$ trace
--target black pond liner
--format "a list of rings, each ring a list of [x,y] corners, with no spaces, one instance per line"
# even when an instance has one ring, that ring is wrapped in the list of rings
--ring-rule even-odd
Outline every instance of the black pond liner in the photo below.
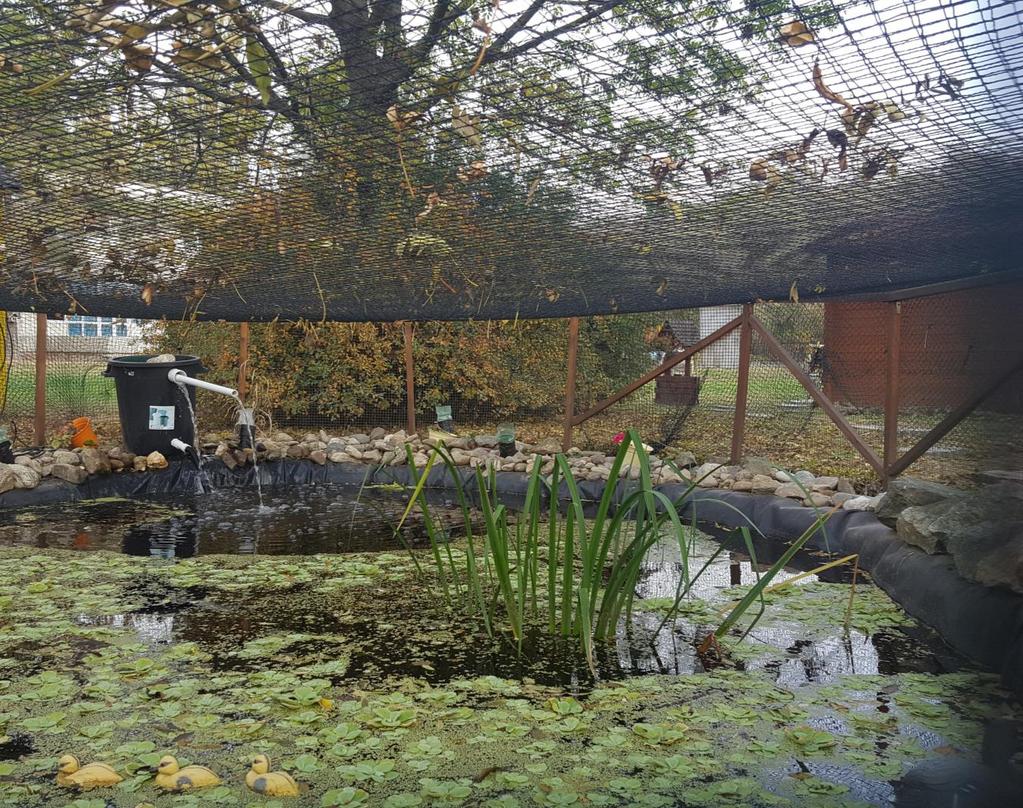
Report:
[[[986,587],[960,577],[949,555],[930,555],[901,541],[893,530],[880,522],[872,513],[839,510],[812,536],[807,546],[839,555],[858,554],[860,567],[870,572],[873,581],[889,594],[908,614],[930,626],[956,651],[1001,675],[1004,685],[1023,696],[1023,596],[1005,589]],[[191,464],[174,462],[165,470],[89,477],[81,486],[50,478],[32,490],[12,490],[0,495],[0,509],[13,509],[108,497],[144,498],[150,495],[195,494],[198,474]],[[739,527],[747,517],[769,541],[790,542],[804,533],[816,520],[814,511],[788,499],[720,490],[695,490],[682,512],[689,516],[695,503],[699,523],[725,529]],[[373,467],[352,463],[318,465],[306,460],[285,460],[259,464],[259,475],[264,488],[329,483],[359,487],[365,484],[408,483],[412,477],[407,467]],[[216,459],[204,465],[208,484],[217,488],[248,487],[256,485],[252,467],[229,469]],[[524,497],[529,479],[524,473],[502,472],[496,475],[497,492],[511,503]],[[451,492],[454,486],[448,470],[442,467],[431,469],[426,488],[438,493]],[[582,481],[577,485],[583,497],[596,503],[603,491],[604,481]],[[673,500],[682,496],[686,486],[671,483],[658,488]],[[476,491],[475,477],[468,469],[459,469],[466,492]],[[624,496],[635,484],[622,483],[617,498]],[[563,486],[558,499],[568,499]]]

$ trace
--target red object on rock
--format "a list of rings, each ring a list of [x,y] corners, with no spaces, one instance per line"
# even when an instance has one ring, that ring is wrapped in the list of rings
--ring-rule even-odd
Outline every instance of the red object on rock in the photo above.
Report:
[[[612,439],[612,443],[615,445],[620,445],[624,441],[626,436],[625,432],[618,432]]]

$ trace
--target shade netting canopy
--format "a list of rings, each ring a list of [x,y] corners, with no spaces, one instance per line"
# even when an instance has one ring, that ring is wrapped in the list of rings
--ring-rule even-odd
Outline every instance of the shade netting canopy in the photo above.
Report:
[[[978,0],[855,0],[801,4],[768,0],[458,2],[454,0],[114,0],[44,3],[10,0],[0,24],[0,308],[110,316],[250,320],[504,319],[650,311],[767,299],[840,298],[1022,268],[1023,158],[1019,154],[1023,33],[1013,3]]]

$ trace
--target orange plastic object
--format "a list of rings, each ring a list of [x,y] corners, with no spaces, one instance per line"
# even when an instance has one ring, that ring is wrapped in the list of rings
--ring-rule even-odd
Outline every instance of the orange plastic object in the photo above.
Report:
[[[71,447],[77,448],[89,445],[95,445],[99,443],[95,432],[92,427],[90,419],[86,417],[79,417],[72,420],[71,424],[76,431],[71,440]]]

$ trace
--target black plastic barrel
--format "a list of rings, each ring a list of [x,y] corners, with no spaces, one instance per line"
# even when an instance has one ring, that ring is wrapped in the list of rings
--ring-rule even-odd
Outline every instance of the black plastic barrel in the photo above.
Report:
[[[180,453],[171,446],[171,440],[177,438],[190,445],[195,445],[195,431],[185,394],[189,398],[193,411],[195,406],[195,387],[187,386],[184,391],[168,379],[169,370],[180,369],[191,377],[206,371],[198,357],[178,354],[173,362],[147,362],[152,356],[140,355],[111,358],[103,375],[114,379],[122,434],[125,446],[133,453],[144,456],[156,450],[168,457]]]

